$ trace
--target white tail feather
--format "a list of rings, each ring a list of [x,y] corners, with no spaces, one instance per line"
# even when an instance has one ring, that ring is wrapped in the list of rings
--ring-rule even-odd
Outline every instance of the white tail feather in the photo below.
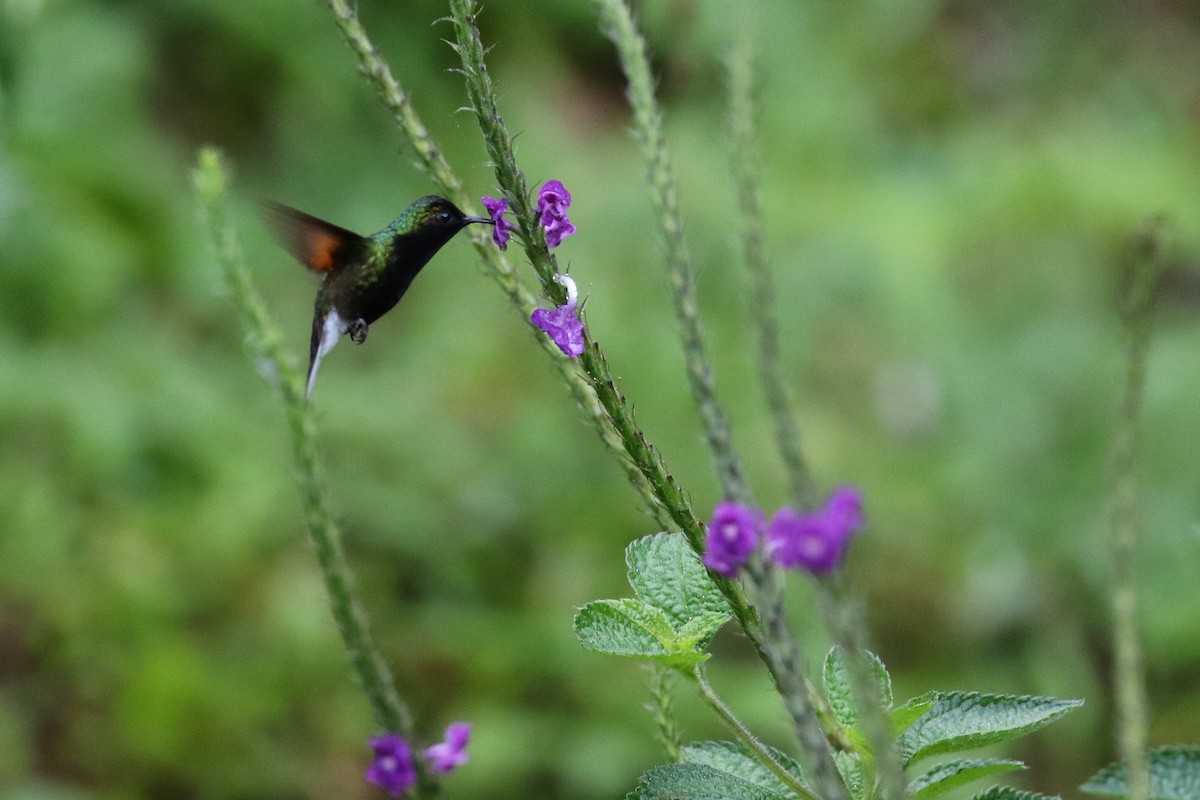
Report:
[[[318,347],[312,359],[307,377],[306,390],[307,399],[311,400],[318,368],[322,360],[336,345],[340,336],[346,332],[347,326],[335,309],[331,309],[323,323]]]

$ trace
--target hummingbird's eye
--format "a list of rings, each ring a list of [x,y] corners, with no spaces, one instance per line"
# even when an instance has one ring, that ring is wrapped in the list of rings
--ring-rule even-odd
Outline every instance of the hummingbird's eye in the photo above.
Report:
[[[452,216],[449,211],[443,210],[438,213],[438,218],[440,222],[447,223],[451,222]]]

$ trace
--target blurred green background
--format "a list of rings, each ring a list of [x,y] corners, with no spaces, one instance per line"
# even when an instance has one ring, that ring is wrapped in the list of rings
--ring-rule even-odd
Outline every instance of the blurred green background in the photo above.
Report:
[[[868,0],[765,0],[758,29],[767,216],[785,353],[811,460],[823,487],[850,480],[865,487],[872,529],[857,542],[850,569],[868,597],[873,639],[904,697],[939,687],[1083,697],[1087,708],[1009,751],[1032,762],[1023,785],[1064,796],[1113,756],[1106,609],[1108,452],[1121,372],[1115,281],[1128,235],[1152,212],[1173,217],[1180,265],[1158,323],[1144,413],[1142,607],[1155,744],[1200,741],[1200,512],[1197,207],[1200,178],[1200,6],[1196,2]],[[0,798],[280,798],[381,796],[360,781],[373,724],[338,643],[303,527],[281,409],[253,368],[197,219],[188,178],[199,144],[219,144],[236,164],[237,217],[252,270],[298,357],[306,353],[314,283],[265,233],[255,201],[271,197],[365,233],[381,227],[413,198],[430,191],[320,3],[289,0],[2,0],[0,17]],[[659,760],[638,668],[579,650],[570,627],[575,606],[625,593],[622,547],[654,527],[463,238],[447,246],[364,347],[340,346],[324,364],[316,396],[329,481],[380,641],[430,740],[452,719],[473,720],[472,764],[447,780],[447,797],[614,798]],[[531,183],[558,177],[573,191],[576,234],[558,252],[588,296],[588,319],[648,432],[703,515],[719,497],[684,384],[658,246],[614,56],[587,0],[491,2],[481,19],[506,117]],[[644,2],[718,382],[763,506],[776,508],[785,491],[755,375],[724,133],[723,61],[732,13],[724,2]],[[360,0],[360,14],[474,196],[496,192],[453,61],[443,3]],[[771,743],[788,747],[786,719],[744,640],[730,632],[717,639],[713,681]],[[797,577],[794,614],[814,663],[828,646]],[[683,692],[678,705],[688,738],[720,737],[720,725]]]

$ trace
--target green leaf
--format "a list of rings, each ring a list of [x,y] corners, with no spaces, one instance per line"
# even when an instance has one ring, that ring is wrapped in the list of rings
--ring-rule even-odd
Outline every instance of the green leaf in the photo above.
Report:
[[[851,800],[866,800],[869,796],[869,783],[861,755],[854,752],[838,750],[834,754],[835,765],[850,793]]]
[[[903,705],[891,711],[891,724],[893,733],[897,735],[901,733],[933,706],[939,696],[939,692],[931,691],[909,700]]]
[[[632,542],[625,550],[629,581],[639,599],[664,611],[676,629],[702,614],[709,612],[729,616],[731,612],[728,604],[682,533],[658,533]]]
[[[1200,747],[1169,746],[1153,750],[1148,754],[1150,778],[1150,800],[1195,800],[1200,797]],[[1124,764],[1116,762],[1100,770],[1079,788],[1088,794],[1122,797],[1127,796],[1129,791],[1128,778]]]
[[[694,639],[681,638],[672,628],[666,614],[662,610],[634,598],[593,601],[582,608],[576,615],[574,625],[578,639],[584,647],[598,652],[620,656],[651,660],[684,670],[708,659],[709,655],[697,647]]]
[[[787,796],[793,795],[790,787],[774,772],[760,761],[750,750],[740,743],[727,741],[708,741],[685,746],[682,750],[684,763],[705,765],[727,773],[767,790]],[[771,754],[781,766],[798,780],[803,780],[799,766],[789,757],[771,748]]]
[[[626,796],[626,800],[794,800],[794,795],[767,789],[729,773],[703,764],[685,764],[665,765],[651,769],[642,775],[638,788]]]
[[[1003,772],[1027,769],[1021,761],[992,758],[987,759],[962,759],[950,761],[937,766],[910,782],[906,793],[913,800],[929,800],[968,783],[986,776]]]
[[[728,613],[709,612],[702,613],[688,621],[677,632],[677,646],[682,649],[704,650],[721,627],[731,618]]]
[[[997,695],[961,692],[941,693],[931,708],[911,725],[899,738],[901,752],[909,763],[928,756],[961,751],[1012,739],[1041,728],[1082,704],[1082,700],[1062,700],[1045,697]]]
[[[845,651],[839,646],[835,645],[828,652],[824,663],[823,678],[831,707],[838,722],[846,729],[855,728],[861,715],[857,701],[854,695],[850,666],[847,662]],[[873,652],[864,651],[869,659],[879,699],[884,709],[890,708],[892,701],[892,691],[890,677],[883,663]]]
[[[1050,796],[1037,793],[1014,789],[1010,787],[1000,786],[994,786],[975,796],[970,800],[1062,800],[1058,795]]]
[[[599,652],[621,656],[650,658],[670,655],[668,646],[676,638],[667,616],[660,609],[630,598],[615,600],[601,600],[588,603],[576,614],[573,627],[583,647]]]

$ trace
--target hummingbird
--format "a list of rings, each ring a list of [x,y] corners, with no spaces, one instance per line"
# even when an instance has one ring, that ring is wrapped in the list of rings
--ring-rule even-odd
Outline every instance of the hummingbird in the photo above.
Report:
[[[267,203],[269,221],[280,244],[309,269],[324,276],[315,299],[306,387],[307,398],[311,400],[319,364],[337,343],[340,336],[347,333],[356,344],[365,342],[369,326],[397,304],[418,274],[443,245],[469,223],[494,223],[490,218],[469,216],[444,197],[429,195],[417,199],[387,227],[367,237],[278,203]]]

